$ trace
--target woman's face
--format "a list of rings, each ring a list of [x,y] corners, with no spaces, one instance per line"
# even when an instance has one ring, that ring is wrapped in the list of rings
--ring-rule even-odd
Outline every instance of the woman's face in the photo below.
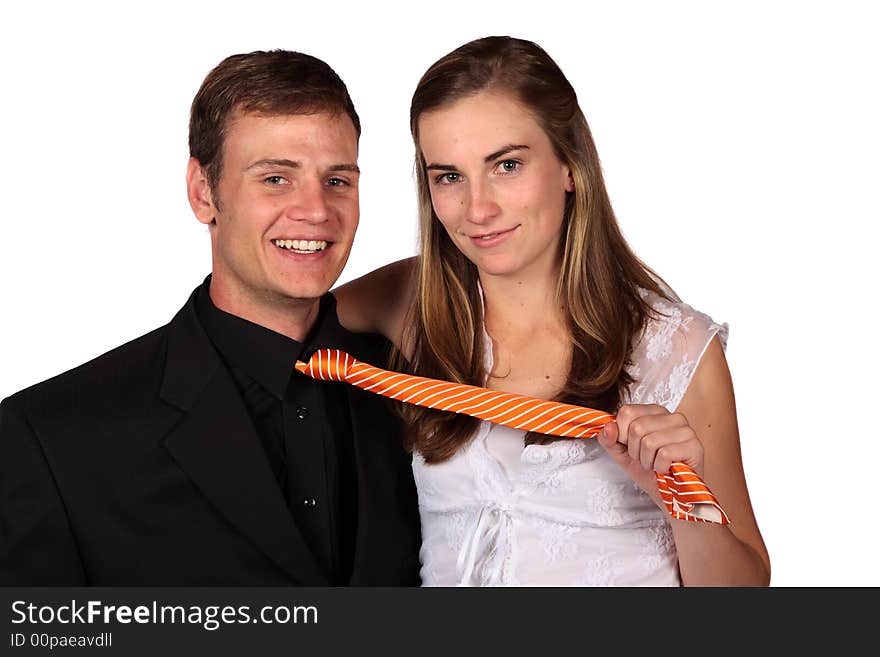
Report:
[[[482,92],[442,108],[422,114],[418,122],[420,144],[425,160],[434,211],[455,244],[483,274],[524,276],[550,274],[556,272],[566,193],[574,189],[569,168],[558,159],[547,135],[524,106],[507,93]]]

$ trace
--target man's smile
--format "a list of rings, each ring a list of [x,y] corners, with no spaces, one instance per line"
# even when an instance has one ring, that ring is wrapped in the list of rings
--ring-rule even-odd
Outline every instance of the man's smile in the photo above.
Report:
[[[325,240],[286,239],[274,239],[273,242],[277,247],[298,253],[305,254],[313,253],[322,251],[332,243]]]

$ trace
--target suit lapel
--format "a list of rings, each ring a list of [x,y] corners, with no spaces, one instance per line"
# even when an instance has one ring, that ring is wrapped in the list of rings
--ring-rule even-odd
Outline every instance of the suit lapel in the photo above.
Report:
[[[246,409],[230,377],[200,325],[195,312],[195,293],[169,325],[167,359],[161,396],[184,412],[182,419],[165,437],[164,446],[216,510],[288,574],[302,584],[323,585],[328,583],[291,516]]]

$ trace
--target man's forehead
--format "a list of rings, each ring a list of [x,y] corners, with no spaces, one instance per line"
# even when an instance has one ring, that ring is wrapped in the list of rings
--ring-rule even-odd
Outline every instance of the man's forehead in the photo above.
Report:
[[[332,160],[332,164],[349,165],[356,163],[358,151],[358,138],[351,120],[343,113],[320,112],[307,114],[240,112],[230,120],[225,131],[224,150],[227,156],[236,159],[245,158],[248,166],[257,161],[273,159],[299,161],[304,157],[311,159]]]
[[[230,113],[227,119],[225,127],[227,132],[236,124],[245,123],[294,123],[309,124],[320,122],[330,125],[337,125],[341,128],[351,128],[357,139],[357,134],[352,120],[344,111],[319,107],[309,111],[287,112],[282,111],[270,112],[259,110],[246,110],[238,107]]]

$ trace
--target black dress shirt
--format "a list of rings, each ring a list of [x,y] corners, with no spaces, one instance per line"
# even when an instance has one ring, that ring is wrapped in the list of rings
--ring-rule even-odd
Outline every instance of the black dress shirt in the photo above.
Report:
[[[353,337],[337,321],[334,297],[328,293],[322,297],[316,322],[303,343],[218,309],[209,298],[210,276],[199,289],[196,304],[199,320],[229,370],[248,410],[282,494],[294,519],[306,542],[333,584],[346,584],[351,576],[356,528],[357,484],[352,452],[350,414],[342,384],[316,381],[294,371],[296,359],[306,360],[319,347],[344,346]]]

